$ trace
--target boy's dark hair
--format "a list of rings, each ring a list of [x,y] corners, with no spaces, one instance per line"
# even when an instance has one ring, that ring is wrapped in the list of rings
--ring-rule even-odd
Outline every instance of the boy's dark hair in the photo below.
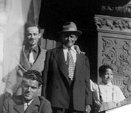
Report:
[[[39,85],[42,85],[43,84],[42,77],[41,73],[39,71],[33,70],[28,70],[28,71],[24,73],[23,77],[28,79],[35,80],[39,82]]]
[[[103,77],[106,72],[107,69],[111,69],[113,72],[113,68],[109,65],[105,64],[107,65],[101,65],[99,68],[99,76],[102,77]]]

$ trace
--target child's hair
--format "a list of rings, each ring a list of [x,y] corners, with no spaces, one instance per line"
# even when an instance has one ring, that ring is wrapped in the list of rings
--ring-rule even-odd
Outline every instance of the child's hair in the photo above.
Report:
[[[113,72],[113,68],[109,65],[105,64],[107,65],[103,64],[105,65],[101,65],[99,68],[99,76],[102,77],[105,75],[107,69],[111,69]]]

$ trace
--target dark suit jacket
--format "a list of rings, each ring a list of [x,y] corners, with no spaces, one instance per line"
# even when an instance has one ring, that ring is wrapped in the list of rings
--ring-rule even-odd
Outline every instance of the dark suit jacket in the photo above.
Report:
[[[72,95],[73,103],[73,108],[76,110],[84,111],[85,109],[85,105],[93,104],[92,103],[92,95],[90,89],[90,83],[89,81],[90,77],[89,64],[88,59],[85,55],[81,54],[77,54],[77,58],[75,72],[74,78],[73,85],[70,85],[70,81],[68,78],[68,68],[66,63],[64,57],[63,49],[60,47],[58,48],[57,48],[47,51],[45,63],[45,68],[43,74],[43,78],[45,81],[46,85],[46,89],[45,94],[47,98],[48,99],[49,99],[53,107],[67,108],[68,110],[71,97],[71,94],[74,94]]]
[[[6,99],[3,106],[3,113],[48,113],[52,113],[52,111],[51,106],[49,101],[43,97],[36,97],[30,105],[26,110],[25,112],[24,111],[24,106],[23,102],[22,95],[21,96],[17,96],[10,98]]]

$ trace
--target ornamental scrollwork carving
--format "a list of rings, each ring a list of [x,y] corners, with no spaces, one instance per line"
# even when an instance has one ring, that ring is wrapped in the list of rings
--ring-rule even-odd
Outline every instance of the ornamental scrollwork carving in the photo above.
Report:
[[[102,40],[102,44],[101,48],[102,46],[100,53],[101,51],[101,62],[102,60],[101,64],[109,64],[113,67],[115,72],[114,81],[115,84],[119,85],[124,93],[125,96],[127,97],[131,96],[131,40],[125,40],[123,37],[123,39],[107,37],[105,36],[106,37],[102,37],[101,42]]]
[[[131,33],[131,19],[124,18],[114,17],[108,16],[96,15],[95,17],[95,21],[97,28],[97,30],[103,30],[114,31],[123,32],[127,32]]]
[[[122,0],[125,1],[125,2],[121,4],[122,1],[118,2],[119,1],[116,2],[115,0],[113,1],[110,2],[110,1],[105,4],[102,4],[101,2],[100,9],[100,13],[102,13],[104,15],[118,16],[125,17],[131,17],[131,0]]]

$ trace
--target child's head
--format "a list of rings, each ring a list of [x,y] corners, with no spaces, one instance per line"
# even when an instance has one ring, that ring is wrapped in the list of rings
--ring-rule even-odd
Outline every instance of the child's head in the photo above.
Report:
[[[107,84],[112,81],[113,77],[113,68],[109,65],[103,65],[99,67],[99,75],[102,79],[102,82],[106,84]]]

